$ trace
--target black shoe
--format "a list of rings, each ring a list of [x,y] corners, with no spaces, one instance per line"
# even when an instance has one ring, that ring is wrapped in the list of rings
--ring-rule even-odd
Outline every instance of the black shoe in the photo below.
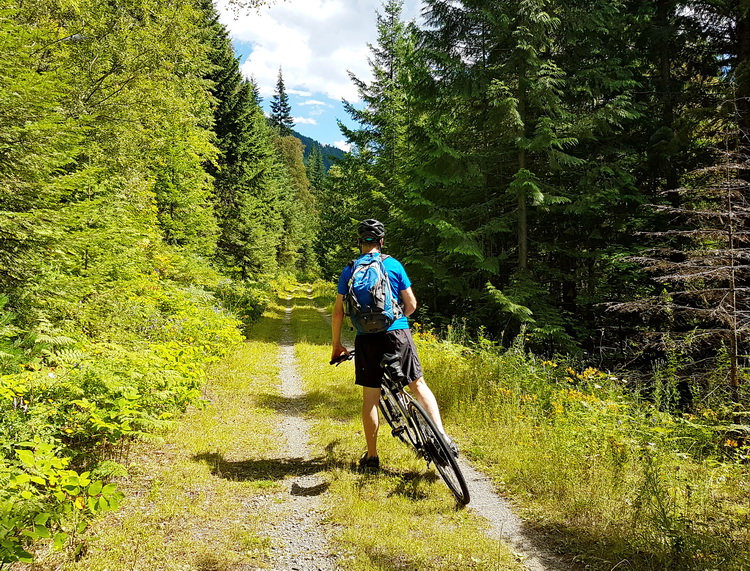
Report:
[[[459,450],[457,445],[446,435],[444,435],[445,440],[449,447],[455,459],[459,457]]]
[[[375,456],[369,457],[366,451],[359,461],[359,466],[360,470],[367,471],[375,471],[379,470],[379,457]]]

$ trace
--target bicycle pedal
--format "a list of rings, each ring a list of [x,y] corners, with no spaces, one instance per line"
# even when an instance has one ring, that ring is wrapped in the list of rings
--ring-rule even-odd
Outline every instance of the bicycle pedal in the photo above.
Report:
[[[404,432],[405,428],[406,427],[403,426],[399,427],[392,429],[392,436],[396,437],[400,435],[400,434]]]

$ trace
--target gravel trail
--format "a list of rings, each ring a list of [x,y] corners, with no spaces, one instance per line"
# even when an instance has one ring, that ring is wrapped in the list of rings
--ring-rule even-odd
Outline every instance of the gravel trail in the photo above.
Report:
[[[289,476],[284,482],[287,491],[276,498],[278,502],[270,508],[281,515],[278,522],[268,533],[274,541],[273,558],[274,570],[326,571],[338,569],[336,554],[332,554],[324,533],[324,517],[319,496],[327,490],[327,484],[318,473]],[[302,382],[295,365],[294,345],[290,330],[291,306],[287,305],[284,323],[284,329],[279,356],[281,385],[283,404],[278,414],[282,415],[280,427],[287,444],[285,458],[299,462],[301,466],[308,466],[316,460],[310,456],[308,445],[309,424],[304,417],[305,406]]]
[[[281,502],[274,507],[285,517],[269,532],[277,545],[274,549],[274,569],[309,571],[313,570],[330,571],[342,568],[343,561],[331,552],[323,532],[325,528],[319,496],[326,491],[327,485],[318,473],[292,477],[285,479],[286,491]],[[496,493],[489,478],[474,468],[463,456],[459,462],[470,490],[471,502],[468,508],[487,520],[489,524],[487,535],[511,546],[529,571],[569,571],[579,568],[570,558],[559,556],[547,547],[543,536],[527,529],[522,520],[514,514],[508,502]],[[304,418],[304,393],[301,379],[295,368],[294,345],[289,326],[292,308],[288,305],[285,316],[285,327],[279,355],[282,396],[285,404],[280,411],[282,432],[287,441],[287,457],[304,464],[314,461],[307,446],[309,424]],[[329,322],[331,318],[324,309],[317,308]],[[308,297],[312,298],[312,293],[308,290]]]

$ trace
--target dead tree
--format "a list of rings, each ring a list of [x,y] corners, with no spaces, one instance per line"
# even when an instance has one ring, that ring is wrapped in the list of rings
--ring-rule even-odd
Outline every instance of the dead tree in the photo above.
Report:
[[[729,385],[731,400],[740,401],[740,359],[750,336],[750,244],[750,184],[741,176],[750,169],[749,157],[733,152],[723,154],[720,164],[691,173],[684,187],[663,192],[665,204],[648,205],[667,220],[666,230],[640,233],[656,246],[628,259],[641,265],[664,290],[663,294],[633,301],[609,304],[607,310],[638,315],[650,322],[650,331],[644,335],[644,342],[664,349],[665,340],[684,344],[681,348],[685,354],[715,352],[725,345],[729,360]],[[692,347],[686,346],[688,337]]]

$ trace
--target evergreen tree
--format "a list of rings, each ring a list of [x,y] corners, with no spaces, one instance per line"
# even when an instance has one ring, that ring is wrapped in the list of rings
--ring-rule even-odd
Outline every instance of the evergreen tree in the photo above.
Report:
[[[678,373],[687,394],[700,393],[702,398],[716,399],[716,392],[727,394],[737,403],[740,399],[740,359],[747,351],[750,334],[746,316],[750,308],[750,293],[744,285],[750,273],[750,265],[746,249],[750,224],[750,200],[747,183],[739,177],[749,167],[747,158],[738,157],[737,152],[725,152],[721,163],[701,170],[686,177],[688,185],[661,193],[669,199],[651,206],[665,222],[661,230],[645,233],[652,246],[630,260],[644,266],[658,285],[656,295],[610,305],[608,310],[631,315],[634,326],[628,330],[630,338],[637,341],[636,359],[657,360],[675,352],[683,356]],[[716,370],[727,365],[721,361],[728,360],[728,384],[716,384]]]
[[[282,71],[280,66],[275,92],[272,98],[270,123],[277,129],[280,136],[284,136],[291,135],[291,131],[294,126],[293,120],[291,116],[291,110],[283,79]]]
[[[215,163],[206,166],[214,179],[214,203],[221,231],[218,240],[220,258],[228,268],[235,268],[243,278],[273,272],[277,267],[277,252],[283,232],[281,212],[284,193],[282,173],[276,161],[272,135],[258,102],[257,89],[241,75],[226,29],[218,20],[218,16],[210,0],[204,0],[205,26],[211,64],[207,78],[216,101],[214,109],[214,129],[220,154]]]
[[[326,174],[321,150],[319,145],[314,144],[311,149],[306,162],[307,176],[311,184],[314,189],[322,189]]]
[[[314,190],[310,185],[303,160],[303,145],[296,137],[286,136],[276,138],[276,145],[279,161],[285,168],[288,192],[286,199],[282,204],[283,232],[278,251],[279,268],[288,271],[294,271],[298,269],[310,275],[317,273],[318,269],[317,257],[314,247],[319,224],[317,218]]]
[[[407,201],[403,181],[404,172],[409,169],[408,158],[403,151],[408,143],[410,115],[408,106],[406,84],[409,80],[409,61],[413,54],[416,28],[407,25],[401,20],[402,4],[401,0],[388,0],[376,17],[378,34],[377,43],[369,46],[370,52],[369,63],[373,80],[369,83],[349,74],[358,90],[363,106],[345,103],[345,109],[358,125],[353,130],[340,123],[339,127],[351,146],[351,150],[344,159],[341,172],[347,172],[347,177],[336,181],[336,188],[354,197],[346,203],[353,209],[349,214],[353,220],[369,217],[378,218],[397,231],[396,213],[394,208],[399,208]],[[400,243],[396,233],[389,232],[389,247],[398,248]],[[346,191],[340,186],[347,180],[351,181],[351,187]]]
[[[28,130],[28,144],[15,144],[12,159],[17,197],[22,198],[24,187],[36,187],[34,200],[11,205],[9,246],[18,250],[18,270],[10,304],[28,323],[68,323],[81,317],[84,307],[119,284],[151,273],[158,264],[155,254],[163,248],[159,218],[169,209],[155,210],[161,175],[172,170],[172,180],[185,195],[179,199],[190,207],[172,209],[170,239],[196,253],[209,254],[213,249],[210,205],[205,202],[207,187],[200,169],[201,161],[212,152],[206,127],[207,93],[196,69],[202,62],[202,49],[193,24],[197,13],[189,3],[168,7],[159,2],[144,0],[130,7],[87,3],[72,11],[52,4],[28,3],[3,9],[2,30],[6,77],[3,83],[24,90],[28,78],[35,83],[30,92],[17,91],[28,103],[7,101],[9,110],[15,108],[26,115],[22,129]],[[12,125],[14,114],[9,111],[0,139],[11,140],[23,133]],[[167,150],[177,132],[185,143],[183,156],[176,157]],[[8,63],[5,48],[14,45],[16,63]],[[25,235],[21,249],[12,244],[22,230]],[[201,233],[189,226],[206,223]],[[5,98],[17,96],[3,88]]]

